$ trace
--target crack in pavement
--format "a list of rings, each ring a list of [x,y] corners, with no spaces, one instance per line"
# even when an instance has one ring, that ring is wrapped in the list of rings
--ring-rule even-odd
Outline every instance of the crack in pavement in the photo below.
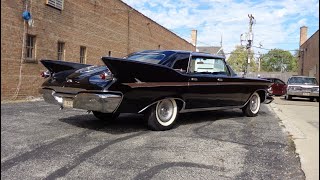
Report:
[[[78,156],[77,158],[68,164],[56,170],[49,175],[45,178],[46,180],[59,178],[60,177],[64,176],[73,169],[86,160],[99,152],[103,150],[109,146],[119,142],[125,141],[132,138],[148,133],[147,131],[143,131],[145,132],[141,132],[130,135],[113,140],[106,143],[98,146],[87,151]]]
[[[1,172],[5,171],[20,163],[27,161],[27,160],[35,158],[39,156],[39,154],[42,154],[46,152],[50,149],[57,145],[62,143],[69,139],[78,137],[81,138],[86,136],[95,131],[89,130],[85,130],[80,133],[74,134],[73,135],[60,138],[52,142],[38,147],[33,150],[29,151],[7,160],[1,163]]]
[[[225,171],[225,168],[211,165],[207,165],[194,163],[188,162],[165,162],[167,163],[160,164],[152,167],[142,173],[138,174],[134,179],[135,180],[148,180],[152,178],[153,176],[157,174],[163,170],[168,169],[174,167],[182,167],[199,168],[212,170],[221,171]]]

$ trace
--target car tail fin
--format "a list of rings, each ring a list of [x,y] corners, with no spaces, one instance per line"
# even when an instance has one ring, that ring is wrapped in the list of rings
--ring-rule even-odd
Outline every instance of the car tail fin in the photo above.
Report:
[[[107,67],[111,72],[115,78],[116,78],[122,82],[136,82],[137,80],[143,82],[159,82],[178,81],[182,81],[184,80],[184,76],[172,69],[163,65],[141,62],[133,60],[124,59],[109,57],[102,57],[102,60]]]
[[[77,70],[86,67],[91,66],[92,65],[77,63],[64,61],[52,60],[41,60],[40,62],[52,73],[57,73],[62,71],[73,70]]]

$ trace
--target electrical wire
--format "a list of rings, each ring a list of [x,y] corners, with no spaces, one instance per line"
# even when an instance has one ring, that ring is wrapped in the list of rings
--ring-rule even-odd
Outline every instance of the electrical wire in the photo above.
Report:
[[[26,30],[26,23],[27,22],[23,21],[23,27],[22,42],[21,57],[20,61],[19,76],[18,83],[15,91],[12,98],[10,99],[12,100],[16,100],[16,98],[17,98],[20,91],[21,84],[22,80],[22,70],[23,66],[24,52],[25,42],[26,36],[25,38]],[[25,8],[26,11],[28,8],[28,4],[27,0],[24,2],[26,3]]]

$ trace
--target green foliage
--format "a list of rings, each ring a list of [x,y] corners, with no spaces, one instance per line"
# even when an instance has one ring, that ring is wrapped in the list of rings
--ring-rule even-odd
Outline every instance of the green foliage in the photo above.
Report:
[[[240,46],[236,46],[236,49],[231,52],[230,56],[227,61],[228,63],[235,72],[243,72],[246,67],[247,64],[248,52],[244,47]],[[255,60],[253,54],[254,54],[252,50],[250,54],[251,59],[250,64],[250,71],[253,72],[257,70],[257,66],[255,62]]]
[[[297,69],[297,52],[294,57],[289,51],[287,51],[279,49],[273,49],[268,52],[268,53],[263,55],[261,58],[261,67],[263,71],[272,72],[295,72]]]

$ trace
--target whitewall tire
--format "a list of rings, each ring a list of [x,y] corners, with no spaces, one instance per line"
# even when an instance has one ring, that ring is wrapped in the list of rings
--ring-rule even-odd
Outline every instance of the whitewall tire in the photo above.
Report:
[[[261,100],[259,95],[256,91],[255,93],[253,93],[248,102],[242,109],[243,113],[247,116],[250,117],[257,116],[258,113],[261,105]]]
[[[168,130],[172,128],[178,115],[178,108],[177,104],[175,100],[171,98],[167,98],[169,99],[164,99],[160,101],[158,101],[155,105],[151,106],[147,112],[146,117],[147,117],[148,125],[149,129],[153,130],[158,131]]]

